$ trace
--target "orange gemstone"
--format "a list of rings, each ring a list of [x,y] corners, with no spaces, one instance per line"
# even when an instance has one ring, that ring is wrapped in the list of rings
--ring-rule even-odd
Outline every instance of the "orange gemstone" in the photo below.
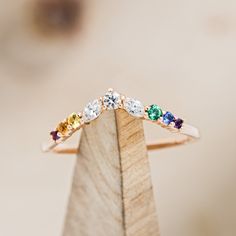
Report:
[[[62,123],[58,123],[60,124],[58,125],[56,130],[60,133],[60,134],[65,135],[67,131],[67,122],[60,122]]]

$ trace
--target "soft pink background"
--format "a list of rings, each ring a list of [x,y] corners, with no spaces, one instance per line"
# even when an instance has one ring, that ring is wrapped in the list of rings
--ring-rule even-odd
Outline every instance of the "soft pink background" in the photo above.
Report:
[[[202,137],[199,142],[191,145],[150,153],[150,162],[161,231],[161,236],[236,236],[236,147],[235,143],[236,59],[236,2],[231,0],[220,1],[202,0],[169,0],[165,1],[151,0],[147,1],[137,0],[88,0],[84,2],[82,28],[75,29],[69,34],[63,33],[43,36],[32,23],[33,0],[15,0],[8,1],[0,0],[0,106],[1,110],[0,199],[0,236],[59,236],[61,233],[75,160],[74,156],[59,156],[41,153],[40,145],[43,140],[47,140],[49,130],[59,121],[72,111],[79,111],[91,99],[103,94],[109,86],[121,92],[138,98],[146,104],[155,102],[185,118],[200,128]],[[160,129],[147,126],[147,138],[157,137]]]

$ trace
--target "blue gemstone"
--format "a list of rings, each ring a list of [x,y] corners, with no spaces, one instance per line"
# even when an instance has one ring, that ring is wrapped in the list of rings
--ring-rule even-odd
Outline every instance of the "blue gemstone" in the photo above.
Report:
[[[170,112],[166,112],[163,117],[163,122],[167,125],[168,125],[175,120],[174,115]]]

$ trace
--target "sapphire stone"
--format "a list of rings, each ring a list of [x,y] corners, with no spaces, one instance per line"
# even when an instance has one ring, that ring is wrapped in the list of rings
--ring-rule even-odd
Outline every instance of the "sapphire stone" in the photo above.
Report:
[[[163,122],[167,125],[168,125],[172,122],[173,122],[175,118],[174,119],[174,115],[170,112],[166,112],[163,117]]]

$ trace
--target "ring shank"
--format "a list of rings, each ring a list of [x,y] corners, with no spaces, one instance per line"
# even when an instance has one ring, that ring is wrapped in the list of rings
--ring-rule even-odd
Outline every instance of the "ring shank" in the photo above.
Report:
[[[176,129],[172,127],[166,126],[162,126],[162,127],[167,129],[174,133],[180,134],[180,137],[176,138],[170,138],[160,139],[154,142],[148,143],[147,146],[147,150],[149,151],[156,150],[164,148],[172,147],[182,145],[193,141],[199,138],[199,133],[198,129],[192,126],[187,124],[183,124],[182,128],[180,130],[176,131]],[[67,147],[60,148],[56,148],[56,147],[59,143],[54,143],[43,149],[45,150],[43,151],[48,151],[52,150],[54,153],[63,154],[78,154],[80,149],[76,148],[65,148]],[[69,137],[65,137],[60,143],[61,143],[65,141]]]

